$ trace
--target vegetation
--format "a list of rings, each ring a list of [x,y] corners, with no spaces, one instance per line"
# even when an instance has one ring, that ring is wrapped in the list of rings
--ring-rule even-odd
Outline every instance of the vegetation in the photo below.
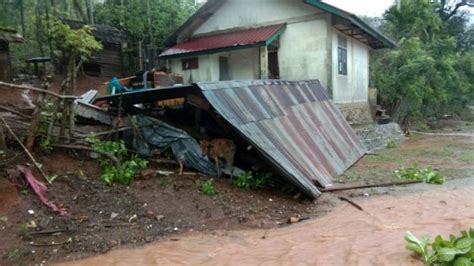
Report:
[[[202,182],[201,181],[199,185],[201,193],[208,196],[213,196],[217,194],[217,193],[214,187],[214,181],[213,179],[209,179],[209,180]]]
[[[125,32],[130,38],[128,52],[132,52],[138,59],[138,44],[152,54],[164,47],[163,42],[176,29],[198,8],[192,0],[107,0],[103,1],[93,0],[23,0],[9,1],[5,0],[0,3],[0,12],[5,15],[0,18],[0,27],[16,29],[24,36],[26,41],[25,46],[19,45],[11,47],[19,64],[26,59],[35,56],[50,56],[54,58],[56,54],[53,39],[48,34],[55,25],[41,22],[54,20],[54,18],[64,18],[83,22],[89,24],[103,24],[116,27]]]
[[[126,160],[128,153],[123,140],[117,141],[102,141],[91,135],[88,139],[95,151],[102,153],[106,153],[118,158],[121,163],[118,165],[112,161],[109,157],[101,157],[99,160],[101,168],[101,179],[108,184],[115,183],[119,183],[125,185],[131,184],[138,171],[146,167],[148,163],[148,161],[139,158],[135,155],[128,160]]]
[[[411,167],[405,168],[401,168],[395,171],[395,175],[396,175],[398,179],[406,180],[421,181],[422,181],[429,184],[443,184],[445,181],[445,177],[438,172],[431,169],[431,167],[423,168],[425,169],[420,169],[417,164],[416,164]]]
[[[450,235],[449,239],[444,239],[439,234],[431,244],[428,236],[424,236],[420,239],[416,238],[411,232],[407,232],[405,236],[406,248],[421,256],[426,265],[434,265],[447,266],[451,265],[462,266],[467,265],[465,266],[474,265],[474,229],[472,228],[468,231],[462,231],[460,236]]]
[[[244,189],[248,189],[246,190],[252,189],[252,190],[264,188],[273,185],[273,183],[272,174],[267,172],[259,173],[254,173],[250,171],[245,171],[247,172],[243,172],[234,182],[234,186],[235,185],[239,188]]]
[[[416,121],[425,121],[429,118],[435,118],[449,113],[460,114],[468,103],[474,100],[474,77],[473,30],[468,28],[466,16],[455,7],[450,6],[452,1],[441,1],[441,4],[434,4],[424,0],[402,0],[399,8],[395,5],[386,11],[383,17],[384,23],[379,27],[399,43],[399,49],[377,52],[374,57],[373,68],[373,77],[380,94],[381,102],[398,122],[406,126],[412,125]]]
[[[397,141],[395,140],[391,140],[386,144],[386,148],[388,149],[397,148],[399,145]]]

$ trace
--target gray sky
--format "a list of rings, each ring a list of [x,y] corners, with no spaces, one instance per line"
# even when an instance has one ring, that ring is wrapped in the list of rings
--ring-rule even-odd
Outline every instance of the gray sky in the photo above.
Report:
[[[360,15],[373,16],[371,17],[377,16],[381,16],[387,8],[388,9],[394,2],[394,0],[323,0],[326,2],[337,7],[355,14]]]
[[[348,11],[357,15],[364,15],[373,17],[377,16],[381,16],[387,8],[388,9],[394,2],[394,0],[323,0],[323,1],[342,9]],[[470,13],[470,25],[474,24],[474,8],[465,7],[461,9]]]

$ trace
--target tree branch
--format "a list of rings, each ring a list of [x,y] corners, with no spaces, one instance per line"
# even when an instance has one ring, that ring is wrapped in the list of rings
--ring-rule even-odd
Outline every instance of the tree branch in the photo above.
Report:
[[[4,87],[16,89],[27,90],[29,90],[44,93],[58,98],[65,99],[80,99],[81,97],[69,95],[60,95],[54,92],[30,86],[22,85],[18,85],[4,82],[0,81],[0,87]]]

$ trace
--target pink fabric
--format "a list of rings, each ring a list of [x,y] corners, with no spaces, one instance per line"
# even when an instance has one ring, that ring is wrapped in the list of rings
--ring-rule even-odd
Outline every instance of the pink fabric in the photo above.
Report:
[[[59,213],[64,216],[68,216],[69,214],[67,212],[64,208],[60,208],[46,198],[45,193],[47,189],[46,185],[42,183],[35,178],[30,170],[24,166],[18,165],[17,168],[25,177],[27,181],[31,187],[43,203],[54,211]]]

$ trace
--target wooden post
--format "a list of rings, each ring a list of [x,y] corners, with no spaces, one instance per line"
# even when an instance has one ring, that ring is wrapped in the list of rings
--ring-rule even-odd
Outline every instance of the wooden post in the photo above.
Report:
[[[43,108],[44,102],[46,97],[45,93],[41,92],[38,96],[36,103],[36,107],[32,116],[32,120],[30,126],[27,136],[25,145],[26,147],[30,152],[33,151],[34,146],[37,132],[38,132],[39,126],[41,122],[41,115]],[[44,91],[48,91],[49,89],[49,81],[45,78],[43,89]]]
[[[6,141],[4,132],[4,128],[3,125],[0,125],[0,149],[5,149],[6,147]]]
[[[268,47],[266,46],[262,46],[264,47],[260,47],[260,79],[267,79],[269,78],[268,61]]]
[[[67,103],[69,106],[69,136],[70,140],[74,139],[75,135],[75,118],[74,105],[74,101],[70,101]]]
[[[143,70],[143,54],[142,41],[139,41],[138,43],[138,47],[139,63],[139,69],[142,70]]]

